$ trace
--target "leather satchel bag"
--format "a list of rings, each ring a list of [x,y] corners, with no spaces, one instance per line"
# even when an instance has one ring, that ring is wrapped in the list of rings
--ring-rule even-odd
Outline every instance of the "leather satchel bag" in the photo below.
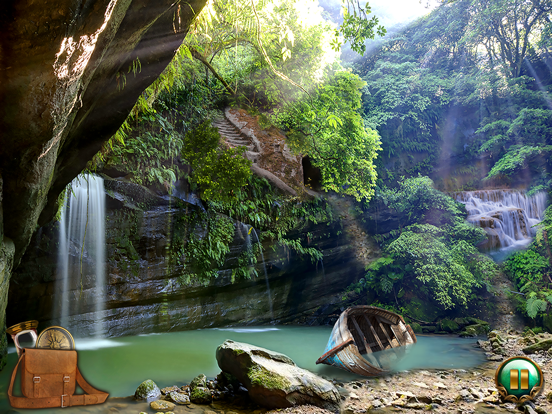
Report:
[[[12,407],[17,408],[35,408],[66,407],[104,403],[109,394],[94,388],[84,379],[77,366],[77,352],[73,350],[59,350],[24,348],[12,375],[8,391],[9,400]],[[21,363],[21,390],[23,397],[13,396],[13,387],[18,368]],[[86,394],[74,394],[77,383]]]

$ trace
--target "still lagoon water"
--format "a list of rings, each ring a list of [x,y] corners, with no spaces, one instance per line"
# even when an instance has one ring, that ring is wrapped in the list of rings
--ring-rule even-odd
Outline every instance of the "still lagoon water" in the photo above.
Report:
[[[215,357],[216,348],[227,339],[248,343],[283,353],[292,358],[297,365],[320,375],[345,381],[359,377],[336,368],[314,363],[322,355],[331,331],[331,327],[262,326],[237,328],[211,329],[143,335],[105,339],[76,339],[79,368],[87,380],[94,386],[110,393],[110,397],[125,397],[133,394],[137,386],[146,379],[152,379],[161,387],[187,384],[197,375],[202,373],[212,379],[220,372]],[[443,336],[419,336],[418,343],[409,348],[406,355],[394,369],[399,370],[434,369],[466,369],[480,365],[485,362],[485,356],[480,350],[474,347],[475,339]],[[11,346],[8,358],[8,364],[0,374],[0,413],[6,413],[10,409],[7,393],[11,373],[17,361],[15,349]],[[27,412],[37,412],[37,410],[17,410]],[[54,413],[59,410],[47,410]]]

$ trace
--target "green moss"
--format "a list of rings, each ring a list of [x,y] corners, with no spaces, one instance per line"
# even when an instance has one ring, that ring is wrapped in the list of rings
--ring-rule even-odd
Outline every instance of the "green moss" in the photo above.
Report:
[[[440,323],[441,330],[451,333],[455,332],[459,330],[459,324],[454,321],[447,319],[443,319]]]
[[[441,310],[431,302],[425,302],[418,298],[413,298],[405,308],[405,313],[412,316],[414,318],[425,321],[433,321],[439,317]]]
[[[415,333],[422,333],[422,329],[421,325],[415,322],[409,324],[414,332]]]
[[[200,374],[192,380],[190,384],[190,387],[193,389],[197,387],[206,387],[206,381],[207,379],[205,375],[204,374]]]
[[[467,337],[482,336],[488,333],[490,329],[489,325],[485,323],[483,324],[476,324],[467,326],[460,334],[460,336]]]
[[[256,366],[251,367],[248,373],[248,377],[253,387],[254,386],[261,386],[265,388],[276,389],[283,390],[291,386],[291,382],[285,378],[279,375],[270,372],[259,365],[254,365]]]
[[[193,388],[190,397],[190,399],[193,403],[198,404],[209,404],[212,400],[212,395],[210,390],[206,388],[202,387],[195,387],[197,388]]]

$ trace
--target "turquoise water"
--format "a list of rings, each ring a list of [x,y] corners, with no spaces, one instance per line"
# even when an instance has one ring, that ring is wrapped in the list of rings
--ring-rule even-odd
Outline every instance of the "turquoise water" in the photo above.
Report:
[[[254,327],[200,330],[135,336],[101,340],[76,339],[79,368],[91,385],[110,393],[110,397],[122,397],[132,395],[139,384],[146,379],[152,379],[161,387],[187,384],[197,375],[201,373],[213,378],[220,372],[215,357],[216,347],[227,339],[253,344],[286,354],[300,366],[323,376],[343,380],[350,380],[359,377],[339,369],[324,365],[315,365],[316,360],[322,355],[331,331],[331,327],[303,327],[282,326],[278,327]],[[482,364],[485,360],[483,353],[474,348],[475,339],[432,336],[418,336],[418,344],[412,346],[398,366],[398,370],[461,368],[469,368]],[[17,356],[13,347],[8,357],[8,365],[0,374],[0,413],[8,412],[7,390],[11,373],[16,363]],[[27,412],[40,412],[43,410],[19,410]],[[49,410],[49,412],[63,412],[60,410]]]

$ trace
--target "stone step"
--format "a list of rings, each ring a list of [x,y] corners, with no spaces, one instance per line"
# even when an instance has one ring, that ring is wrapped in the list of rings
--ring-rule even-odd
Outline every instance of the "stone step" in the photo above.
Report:
[[[236,148],[240,147],[244,147],[248,149],[247,150],[246,153],[251,151],[254,150],[254,146],[252,145],[244,145],[234,144],[230,143],[231,146]]]
[[[225,128],[219,127],[218,129],[220,133],[226,133],[239,134],[239,132],[234,129]]]
[[[227,139],[226,142],[227,142],[234,145],[250,145],[250,143],[249,142],[235,139]]]
[[[228,141],[240,142],[241,143],[250,144],[250,141],[246,140],[241,137],[234,137],[224,136],[224,138]]]

